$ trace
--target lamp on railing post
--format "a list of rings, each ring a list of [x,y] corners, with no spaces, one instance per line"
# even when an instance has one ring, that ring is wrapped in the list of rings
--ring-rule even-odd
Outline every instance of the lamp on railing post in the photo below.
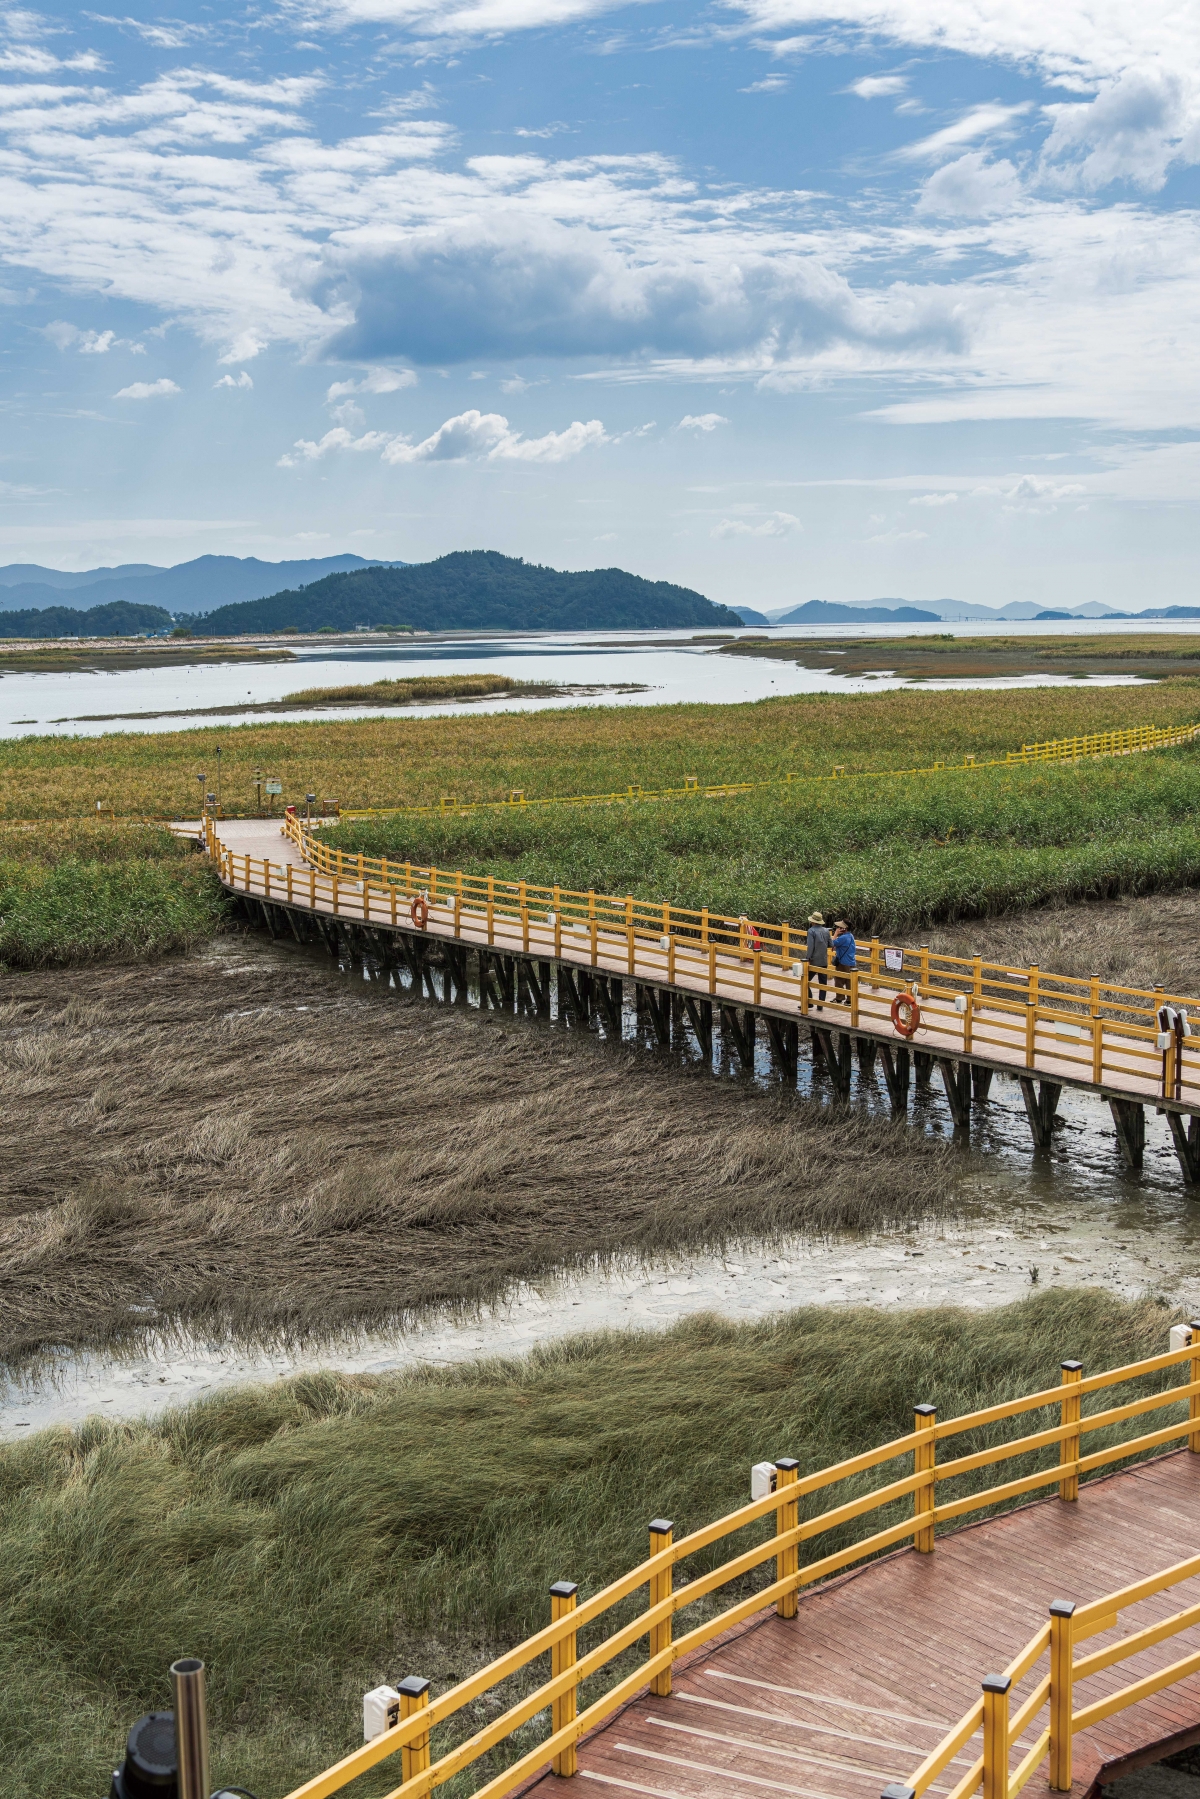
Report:
[[[781,1536],[798,1526],[798,1498],[784,1499],[788,1488],[798,1483],[798,1460],[791,1458],[784,1458],[776,1461],[776,1492],[783,1502],[776,1509],[776,1532]],[[799,1573],[799,1545],[795,1543],[779,1551],[776,1557],[776,1579],[781,1580]],[[776,1601],[777,1615],[782,1619],[794,1619],[798,1612],[798,1591],[794,1586],[791,1591],[783,1593]]]
[[[428,1730],[401,1747],[401,1762],[402,1778],[406,1782],[415,1775],[426,1772],[430,1764],[430,1737]],[[417,1711],[428,1707],[430,1682],[418,1676],[408,1676],[399,1683],[397,1690],[400,1700],[400,1717],[402,1721]]]
[[[1002,1675],[989,1675],[982,1680],[983,1707],[983,1799],[1008,1799],[1009,1743],[1009,1695],[1012,1683],[1010,1677]]]
[[[551,1674],[554,1679],[575,1666],[577,1658],[577,1634],[572,1630],[551,1646]],[[577,1609],[577,1583],[561,1581],[551,1584],[551,1621],[556,1622]],[[577,1714],[577,1687],[573,1685],[552,1701],[552,1734],[556,1734],[573,1722]],[[571,1743],[554,1755],[552,1765],[554,1774],[565,1777],[573,1776],[577,1770],[577,1753],[575,1744]]]
[[[1073,1616],[1076,1608],[1074,1602],[1057,1599],[1050,1604],[1050,1655],[1049,1784],[1052,1791],[1067,1792],[1072,1783],[1073,1640]]]
[[[673,1521],[660,1518],[651,1521],[649,1528],[649,1551],[651,1558],[671,1547],[673,1540]],[[652,1577],[649,1586],[649,1603],[652,1608],[670,1598],[673,1590],[673,1568],[669,1564],[665,1569]],[[670,1647],[672,1640],[672,1617],[668,1617],[650,1628],[650,1656],[654,1657]],[[672,1669],[668,1667],[651,1677],[650,1688],[656,1696],[669,1696],[672,1690]]]

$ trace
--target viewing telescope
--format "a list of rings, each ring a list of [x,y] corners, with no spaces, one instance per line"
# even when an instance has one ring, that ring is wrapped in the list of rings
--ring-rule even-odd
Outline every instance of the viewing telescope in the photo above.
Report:
[[[205,1690],[205,1665],[199,1659],[184,1658],[170,1666],[175,1710],[149,1713],[138,1719],[128,1734],[123,1764],[113,1772],[108,1799],[255,1799],[245,1788],[224,1786],[212,1793],[209,1783],[209,1748]]]

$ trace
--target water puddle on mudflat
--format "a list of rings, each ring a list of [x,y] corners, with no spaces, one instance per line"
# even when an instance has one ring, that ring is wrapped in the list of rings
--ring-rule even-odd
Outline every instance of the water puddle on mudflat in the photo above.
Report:
[[[891,1311],[947,1304],[982,1310],[1053,1287],[1102,1287],[1123,1298],[1159,1294],[1193,1312],[1199,1303],[1200,1202],[1185,1189],[1164,1120],[1148,1110],[1145,1168],[1135,1176],[1122,1168],[1107,1107],[1089,1096],[1064,1090],[1052,1148],[1034,1151],[1017,1082],[996,1076],[988,1103],[974,1109],[963,1213],[952,1223],[820,1241],[796,1237],[716,1256],[689,1253],[591,1265],[515,1288],[505,1302],[473,1313],[424,1314],[389,1331],[366,1333],[295,1350],[249,1350],[199,1337],[148,1335],[138,1349],[111,1354],[49,1354],[28,1374],[0,1377],[0,1440],[98,1413],[107,1417],[150,1416],[237,1385],[323,1369],[374,1374],[520,1354],[572,1334],[600,1329],[663,1328],[702,1311],[746,1323],[799,1305],[868,1306]],[[239,961],[260,974],[265,961],[277,968],[282,985],[295,957],[324,959],[333,993],[353,980],[381,1004],[436,1004],[410,994],[407,979],[360,961],[336,967],[321,951],[252,936],[207,951],[234,977]],[[915,1079],[909,1127],[949,1137],[954,1129],[938,1076]],[[863,1077],[856,1067],[850,1108],[885,1117],[889,1110],[880,1072]],[[625,1008],[624,1041],[642,1041],[644,1053],[694,1065],[702,1059],[696,1045],[666,1052],[639,1038],[636,1011]],[[830,1098],[801,1050],[799,1092]],[[744,1079],[716,1045],[712,1078]],[[573,1030],[565,1021],[519,1020],[528,1029]],[[765,1085],[775,1079],[764,1049],[753,1078]]]

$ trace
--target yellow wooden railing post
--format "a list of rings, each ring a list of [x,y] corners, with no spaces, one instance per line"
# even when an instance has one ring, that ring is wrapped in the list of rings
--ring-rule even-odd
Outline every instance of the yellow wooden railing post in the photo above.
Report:
[[[673,1545],[673,1521],[655,1518],[649,1525],[649,1553],[652,1558]],[[669,1598],[673,1590],[673,1566],[668,1566],[660,1573],[652,1576],[649,1585],[649,1603],[652,1608]],[[672,1618],[668,1617],[662,1622],[651,1627],[649,1649],[652,1658],[670,1647],[672,1639]],[[669,1696],[672,1690],[672,1673],[669,1667],[651,1678],[650,1691],[659,1696]]]
[[[1009,1694],[1012,1682],[1008,1676],[990,1675],[983,1679],[983,1799],[1009,1799]]]
[[[400,1697],[400,1716],[401,1722],[429,1704],[430,1681],[411,1675],[400,1682],[397,1690]],[[430,1768],[430,1735],[426,1732],[401,1748],[402,1764],[402,1777],[406,1781]]]
[[[1187,1365],[1189,1372],[1189,1380],[1192,1384],[1200,1380],[1200,1321],[1192,1321],[1190,1325],[1190,1343],[1194,1353]],[[1189,1401],[1189,1420],[1200,1426],[1200,1394],[1191,1394]],[[1188,1439],[1189,1452],[1200,1453],[1200,1427],[1190,1433]]]
[[[1050,1652],[1049,1783],[1051,1791],[1068,1792],[1072,1783],[1073,1642],[1073,1618],[1075,1603],[1056,1599],[1050,1606]]]
[[[1063,1426],[1079,1424],[1081,1415],[1081,1401],[1078,1389],[1082,1378],[1082,1363],[1075,1360],[1066,1360],[1061,1365],[1061,1379],[1065,1394],[1061,1403],[1061,1422]],[[1080,1455],[1080,1436],[1078,1432],[1063,1439],[1060,1444],[1060,1463],[1064,1465],[1076,1463]],[[1073,1501],[1078,1499],[1079,1481],[1077,1472],[1073,1471],[1059,1482],[1059,1495],[1062,1500]]]
[[[776,1553],[776,1579],[781,1580],[797,1574],[799,1566],[799,1547],[795,1544]],[[780,1504],[776,1511],[776,1531],[779,1536],[798,1526],[798,1500],[794,1498]],[[790,1457],[775,1462],[777,1476],[776,1491],[782,1495],[786,1488],[798,1482],[798,1461]],[[794,1589],[780,1596],[776,1603],[777,1616],[784,1619],[795,1619],[798,1611],[798,1591]]]
[[[577,1664],[577,1633],[573,1631],[551,1646],[551,1674],[553,1679]],[[551,1621],[556,1622],[577,1608],[577,1587],[575,1583],[561,1581],[551,1585]],[[577,1687],[571,1686],[559,1697],[552,1701],[552,1733],[556,1733],[575,1720],[577,1712]],[[553,1757],[553,1772],[561,1777],[575,1775],[577,1766],[577,1753],[575,1745],[571,1744]]]
[[[930,1404],[921,1404],[914,1408],[914,1429],[919,1435],[914,1447],[914,1473],[930,1473],[930,1480],[914,1489],[914,1517],[933,1512],[935,1504],[935,1484],[932,1477],[936,1462],[936,1439],[937,1407]],[[935,1530],[932,1522],[914,1533],[914,1545],[920,1553],[931,1553],[935,1546]]]

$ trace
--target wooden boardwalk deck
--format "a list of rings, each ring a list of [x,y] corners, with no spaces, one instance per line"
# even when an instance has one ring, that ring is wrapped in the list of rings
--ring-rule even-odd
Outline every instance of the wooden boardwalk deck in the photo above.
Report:
[[[947,1000],[924,1003],[921,1029],[911,1041],[896,1030],[889,1013],[896,986],[877,986],[860,974],[853,1021],[848,1004],[834,1004],[831,984],[823,1004],[803,1005],[800,980],[776,972],[759,995],[750,995],[746,959],[728,950],[706,953],[682,940],[668,948],[639,934],[631,952],[624,933],[601,928],[593,937],[583,926],[531,918],[523,929],[519,919],[497,914],[489,937],[487,917],[477,910],[436,901],[430,905],[424,935],[498,953],[552,961],[614,977],[630,979],[730,1008],[748,1004],[783,1021],[853,1033],[887,1046],[1080,1088],[1117,1102],[1151,1102],[1182,1114],[1200,1111],[1200,1036],[1186,1039],[1180,1052],[1180,1098],[1165,1096],[1161,1056],[1143,1032],[1115,1022],[1058,1017],[1030,1019],[1022,991],[1004,1005],[984,1002],[972,1008],[969,1025]],[[368,882],[341,881],[336,906],[296,846],[269,820],[221,822],[220,841],[237,857],[250,856],[245,883],[238,877],[236,890],[348,922],[384,926],[398,921],[389,915],[388,895]],[[413,929],[401,894],[398,918],[403,929]],[[287,870],[296,871],[289,890]]]
[[[979,1697],[981,1678],[1004,1667],[1045,1620],[1052,1598],[1088,1602],[1200,1550],[1200,1457],[1183,1451],[1085,1485],[1076,1504],[1047,1499],[939,1538],[934,1554],[900,1551],[801,1596],[797,1619],[784,1622],[768,1611],[676,1668],[671,1697],[641,1696],[579,1745],[579,1777],[590,1786],[653,1799],[710,1799],[780,1793],[799,1799],[875,1799],[888,1782],[904,1779]],[[1107,1779],[1200,1739],[1200,1675],[1196,1675],[1076,1736],[1073,1794],[1082,1799]],[[1078,1704],[1088,1703],[1197,1648],[1198,1629],[1080,1683]],[[1200,1579],[1141,1604],[1118,1628],[1088,1642],[1089,1651],[1179,1610],[1200,1598]],[[978,1754],[977,1739],[928,1790],[946,1795]],[[545,1799],[568,1790],[548,1773],[521,1790]],[[1048,1793],[1045,1763],[1025,1791],[1038,1796]],[[1014,1710],[1033,1678],[1014,1690]],[[1037,1735],[1032,1728],[1012,1763]]]

